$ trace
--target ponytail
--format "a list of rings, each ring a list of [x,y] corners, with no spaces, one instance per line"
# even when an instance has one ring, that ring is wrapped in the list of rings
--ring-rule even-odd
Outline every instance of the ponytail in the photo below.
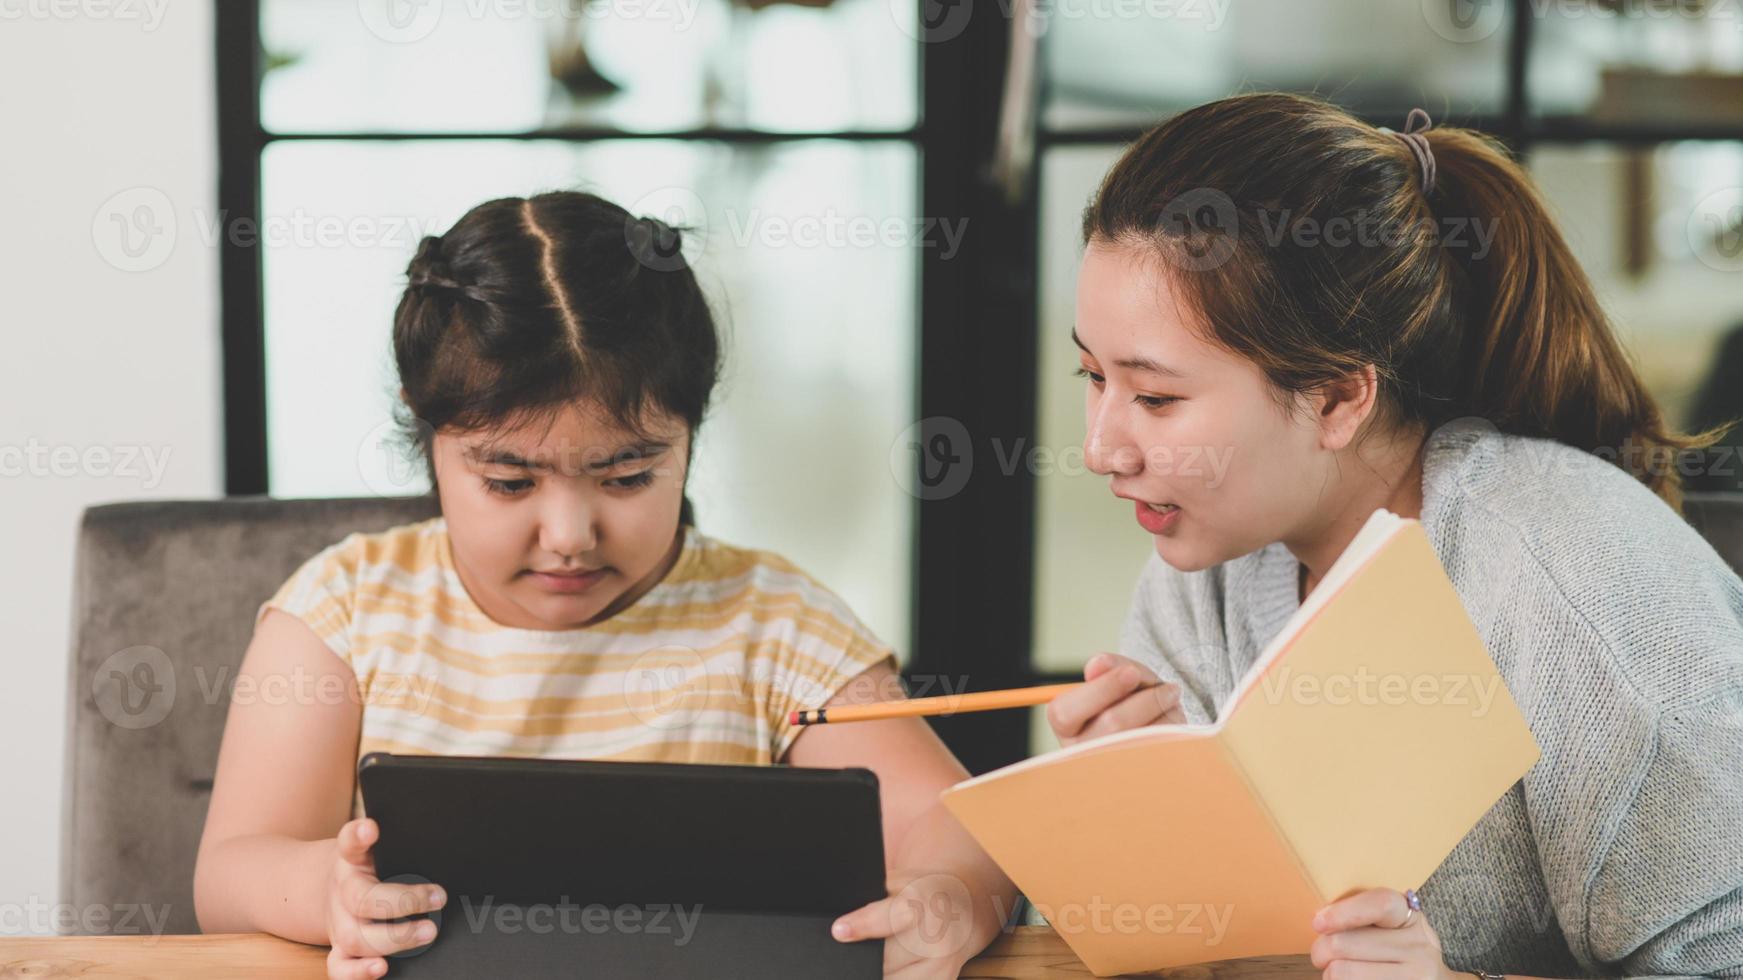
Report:
[[[1690,451],[1701,450],[1722,438],[1729,425],[1693,436],[1672,430],[1619,342],[1586,277],[1526,173],[1493,140],[1470,130],[1444,129],[1428,133],[1438,169],[1437,211],[1469,217],[1492,237],[1481,257],[1467,248],[1446,248],[1463,282],[1466,334],[1460,374],[1465,378],[1464,412],[1487,419],[1503,430],[1547,437],[1611,459],[1680,511],[1681,481],[1677,463]]]

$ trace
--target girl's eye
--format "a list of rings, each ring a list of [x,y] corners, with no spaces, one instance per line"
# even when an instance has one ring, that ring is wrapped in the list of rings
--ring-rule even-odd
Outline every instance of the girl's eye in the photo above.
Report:
[[[610,479],[604,482],[609,486],[619,489],[638,489],[651,484],[653,477],[653,470],[646,470],[627,476]]]
[[[512,479],[508,480],[485,477],[483,481],[488,491],[494,493],[510,497],[519,495],[531,487],[533,482],[528,479]]]
[[[1081,378],[1086,378],[1093,384],[1100,385],[1104,383],[1105,379],[1099,374],[1090,371],[1086,368],[1080,367],[1074,371],[1074,376]]]
[[[1152,409],[1160,408],[1179,400],[1176,396],[1135,396],[1134,400],[1144,407]]]

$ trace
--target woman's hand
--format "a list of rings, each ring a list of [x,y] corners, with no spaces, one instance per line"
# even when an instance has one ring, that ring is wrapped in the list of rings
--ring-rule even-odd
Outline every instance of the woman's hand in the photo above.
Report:
[[[1102,653],[1091,659],[1084,668],[1085,686],[1056,697],[1047,705],[1046,717],[1056,736],[1065,745],[1128,729],[1161,723],[1184,723],[1186,719],[1180,704],[1179,685],[1162,683],[1148,668],[1118,654]]]
[[[327,961],[330,980],[364,980],[385,975],[388,955],[431,943],[437,934],[435,920],[387,921],[440,909],[447,898],[439,885],[382,883],[377,878],[371,850],[379,835],[378,824],[369,818],[346,822],[337,836],[337,849],[328,889],[327,922],[331,950]]]
[[[938,872],[893,872],[888,883],[889,895],[839,918],[830,931],[837,941],[850,942],[878,939],[884,940],[884,977],[906,980],[955,980],[966,963],[990,942],[999,925],[991,909],[977,910],[968,886],[956,875]]]
[[[1452,980],[1459,976],[1445,966],[1440,940],[1420,910],[1411,915],[1405,895],[1390,889],[1376,888],[1354,894],[1320,909],[1313,920],[1313,928],[1321,934],[1310,947],[1311,963],[1322,971],[1323,980]]]

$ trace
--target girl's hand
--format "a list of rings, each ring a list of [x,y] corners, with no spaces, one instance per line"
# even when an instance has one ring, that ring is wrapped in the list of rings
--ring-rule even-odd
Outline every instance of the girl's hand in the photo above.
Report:
[[[843,942],[883,939],[885,977],[903,980],[954,980],[968,961],[990,942],[998,927],[990,912],[977,923],[973,899],[963,880],[948,873],[894,872],[889,882],[890,895],[839,918],[832,927],[832,937]]]
[[[1326,980],[1454,980],[1459,976],[1445,966],[1440,940],[1420,910],[1415,912],[1403,928],[1410,907],[1405,895],[1390,889],[1379,888],[1360,892],[1322,908],[1313,919],[1313,928],[1321,934],[1310,948],[1311,961]]]
[[[434,920],[396,922],[383,921],[440,909],[446,901],[442,888],[429,884],[410,885],[379,882],[370,850],[380,834],[376,822],[367,818],[346,822],[337,836],[337,851],[328,888],[327,925],[331,949],[327,962],[330,980],[365,980],[382,976],[388,971],[387,955],[432,943],[438,930]]]
[[[1128,729],[1160,723],[1184,723],[1186,719],[1180,704],[1179,685],[1162,683],[1148,668],[1118,654],[1102,653],[1091,659],[1084,668],[1085,686],[1054,698],[1048,705],[1045,716],[1061,744],[1068,746],[1077,742]]]

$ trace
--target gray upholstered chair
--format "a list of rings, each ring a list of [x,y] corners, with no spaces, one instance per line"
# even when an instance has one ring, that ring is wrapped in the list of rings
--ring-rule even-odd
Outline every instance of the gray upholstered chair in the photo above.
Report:
[[[436,515],[434,497],[291,500],[240,497],[222,500],[121,503],[94,507],[84,512],[76,563],[62,826],[61,900],[80,908],[150,907],[154,917],[166,911],[168,933],[198,933],[192,898],[192,872],[235,671],[250,638],[255,611],[305,559],[352,531],[374,531]]]
[[[278,501],[258,497],[217,501],[132,503],[94,507],[85,514],[78,552],[63,825],[62,900],[79,908],[142,904],[168,910],[168,932],[197,932],[192,902],[192,872],[225,716],[227,687],[251,634],[253,613],[305,558],[352,530],[377,530],[435,514],[432,498]],[[1743,573],[1743,494],[1692,494],[1686,512],[1732,566]]]

